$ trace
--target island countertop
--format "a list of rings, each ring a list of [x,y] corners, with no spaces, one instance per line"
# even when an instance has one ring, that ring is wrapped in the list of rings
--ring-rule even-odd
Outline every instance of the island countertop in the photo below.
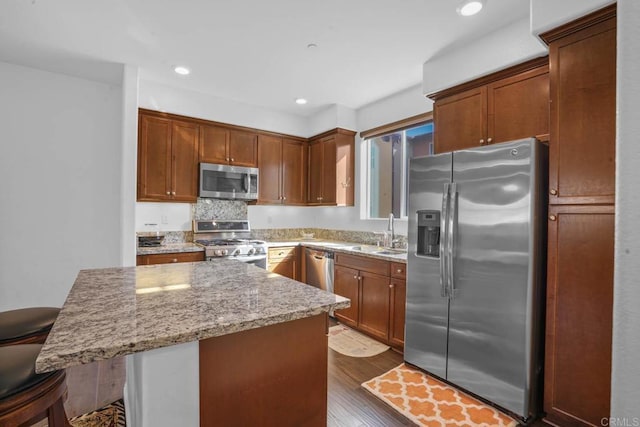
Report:
[[[330,310],[350,307],[350,300],[235,260],[220,259],[214,261],[86,270],[81,270],[36,362],[36,372],[45,372],[172,345],[205,339],[317,315]]]

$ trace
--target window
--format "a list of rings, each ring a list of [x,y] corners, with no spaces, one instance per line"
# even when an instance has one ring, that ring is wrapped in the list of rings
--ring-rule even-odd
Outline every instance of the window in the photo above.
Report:
[[[380,134],[366,138],[365,143],[367,155],[367,218],[386,218],[392,212],[396,218],[406,217],[408,201],[406,197],[407,193],[409,162],[411,158],[433,154],[433,123],[431,119],[404,129]]]

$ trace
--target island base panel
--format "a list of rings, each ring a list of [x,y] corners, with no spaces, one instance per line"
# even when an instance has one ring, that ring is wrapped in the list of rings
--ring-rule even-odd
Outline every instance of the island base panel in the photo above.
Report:
[[[320,315],[199,341],[200,393],[200,423],[201,427],[240,425],[282,426],[327,426],[327,359],[328,355],[327,326],[327,313]]]

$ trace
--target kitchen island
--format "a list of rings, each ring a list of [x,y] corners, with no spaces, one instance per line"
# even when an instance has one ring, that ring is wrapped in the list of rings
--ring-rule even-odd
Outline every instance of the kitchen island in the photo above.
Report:
[[[125,389],[128,424],[132,426],[295,425],[326,425],[327,337],[327,311],[349,307],[349,300],[237,261],[223,260],[204,262],[90,270],[80,271],[36,364],[36,371],[41,372],[127,355],[127,383]]]

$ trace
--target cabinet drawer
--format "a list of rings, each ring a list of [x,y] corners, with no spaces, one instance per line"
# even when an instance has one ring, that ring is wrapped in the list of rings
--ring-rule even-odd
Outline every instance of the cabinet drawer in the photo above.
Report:
[[[289,257],[295,257],[296,253],[297,247],[280,247],[276,248],[269,248],[268,253],[268,260],[283,259]]]
[[[401,279],[406,279],[406,264],[402,263],[391,262],[391,277]]]
[[[146,255],[140,255],[136,257],[136,265],[149,265],[170,263],[191,262],[205,261],[205,256],[204,252],[187,252],[185,253],[169,253]]]
[[[335,260],[336,264],[360,270],[382,275],[386,276],[390,276],[390,262],[377,259],[370,258],[350,255],[338,253]]]

